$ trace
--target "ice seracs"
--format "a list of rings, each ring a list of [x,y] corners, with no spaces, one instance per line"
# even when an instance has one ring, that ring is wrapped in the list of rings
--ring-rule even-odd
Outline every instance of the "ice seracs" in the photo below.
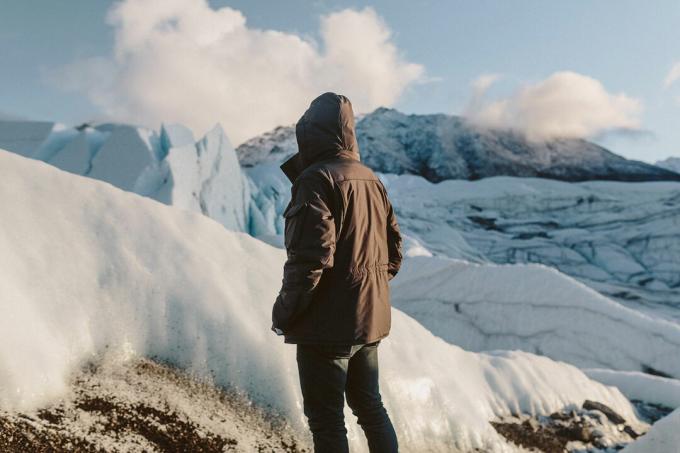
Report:
[[[0,121],[0,146],[21,155],[45,161],[64,170],[104,181],[122,189],[140,194],[177,207],[202,213],[217,220],[227,228],[239,231],[250,231],[250,185],[242,171],[233,149],[221,126],[217,125],[196,143],[191,131],[182,125],[162,125],[159,132],[124,124],[106,123],[95,125],[86,124],[73,128],[48,122],[16,121]]]

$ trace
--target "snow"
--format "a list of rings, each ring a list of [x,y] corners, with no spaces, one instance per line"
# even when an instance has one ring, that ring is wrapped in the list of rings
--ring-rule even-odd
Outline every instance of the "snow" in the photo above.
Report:
[[[655,165],[675,172],[680,174],[680,157],[669,157],[665,159],[657,162],[656,161]]]
[[[285,253],[245,234],[224,229],[222,225],[203,216],[169,207],[101,182],[60,171],[51,166],[10,153],[0,152],[3,183],[0,187],[0,205],[5,214],[0,225],[0,271],[4,284],[0,299],[0,406],[26,409],[48,403],[66,392],[70,375],[104,351],[126,350],[214,378],[217,384],[242,389],[255,401],[283,413],[300,430],[304,427],[293,347],[287,346],[269,330],[271,305],[279,288]],[[454,450],[517,451],[499,436],[487,421],[502,416],[521,413],[544,414],[591,399],[608,405],[639,430],[645,430],[627,399],[616,389],[595,382],[573,366],[523,352],[472,353],[442,341],[406,314],[394,309],[392,335],[381,344],[381,383],[385,400],[405,451],[450,451]],[[350,422],[350,440],[356,452],[366,449],[356,424]]]
[[[676,409],[675,411],[653,425],[650,431],[639,439],[622,450],[622,453],[678,453],[680,449],[680,409]]]
[[[610,300],[595,291],[552,268],[541,265],[510,265],[480,264],[440,257],[416,256],[405,259],[400,272],[392,282],[392,304],[415,318],[436,335],[453,344],[475,351],[498,349],[521,349],[571,363],[581,367],[599,367],[637,371],[650,367],[674,376],[680,376],[680,363],[677,359],[680,348],[680,325],[651,317]]]
[[[617,387],[625,395],[629,398],[672,408],[680,408],[680,380],[652,375],[646,373],[630,371],[621,371],[606,369],[587,369],[583,371],[591,378],[608,385]]]
[[[542,263],[578,279],[605,295],[633,308],[670,319],[680,321],[680,234],[680,183],[670,182],[629,183],[601,181],[578,183],[568,183],[536,178],[495,177],[476,181],[446,181],[434,184],[414,175],[382,175],[396,210],[402,230],[419,241],[434,254],[476,262],[510,263]]]

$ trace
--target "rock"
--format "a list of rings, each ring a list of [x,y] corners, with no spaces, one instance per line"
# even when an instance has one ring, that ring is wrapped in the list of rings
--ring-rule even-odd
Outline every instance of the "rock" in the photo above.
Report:
[[[640,436],[631,426],[627,425],[625,425],[623,429],[624,432],[628,434],[631,438],[635,439],[639,437]]]
[[[601,412],[613,423],[617,424],[622,424],[627,421],[612,409],[604,404],[590,400],[586,400],[583,405],[583,410],[596,410]]]

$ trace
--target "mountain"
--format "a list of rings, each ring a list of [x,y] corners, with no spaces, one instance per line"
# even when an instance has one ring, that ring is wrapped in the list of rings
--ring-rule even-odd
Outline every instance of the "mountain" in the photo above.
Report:
[[[473,180],[494,176],[540,177],[568,181],[603,180],[638,181],[673,180],[680,181],[680,174],[642,162],[625,159],[596,144],[583,140],[561,139],[544,142],[530,142],[519,134],[507,131],[481,129],[470,124],[460,117],[441,114],[407,115],[392,109],[380,108],[356,121],[357,135],[362,161],[376,171],[384,173],[420,175],[433,182],[451,179],[464,179]],[[248,167],[263,162],[280,161],[296,151],[294,126],[281,127],[246,142],[236,149],[241,165]]]
[[[655,165],[662,168],[679,173],[680,173],[680,157],[669,157],[665,159],[657,162],[656,161]]]
[[[140,358],[150,358],[242,394],[258,408],[285,418],[296,433],[305,433],[301,410],[301,398],[295,372],[295,350],[270,331],[269,313],[280,284],[285,252],[244,234],[230,231],[208,217],[170,207],[93,179],[73,175],[37,161],[0,150],[0,168],[4,169],[0,200],[4,220],[0,224],[0,275],[6,284],[0,295],[0,407],[6,411],[72,419],[95,440],[101,427],[92,430],[92,417],[71,411],[50,411],[60,398],[68,397],[71,379],[79,370],[97,367],[104,356],[121,365]],[[381,347],[381,389],[404,451],[466,451],[513,452],[520,450],[502,436],[508,417],[544,416],[584,408],[586,418],[601,418],[586,400],[603,403],[626,421],[610,425],[602,434],[609,444],[622,446],[647,428],[621,391],[595,382],[574,366],[521,351],[470,352],[441,340],[404,312],[393,310],[393,332]],[[131,372],[135,393],[127,390],[131,384],[106,386],[94,396],[102,396],[109,387],[115,394],[85,402],[85,410],[104,411],[103,424],[115,413],[120,423],[137,414],[148,418],[130,420],[136,424],[154,421],[154,407],[164,407],[162,401],[149,405],[152,398],[171,398],[179,409],[167,425],[170,430],[194,420],[213,427],[215,422],[199,415],[204,398],[174,396],[170,385],[164,394],[138,373]],[[352,451],[365,451],[365,445],[355,423],[350,424]],[[430,288],[428,280],[410,278],[410,287],[425,293]],[[213,440],[214,431],[205,430],[203,441]],[[628,324],[631,329],[645,327],[638,320]],[[143,406],[144,411],[131,411],[130,404]],[[222,434],[237,432],[233,425]],[[28,418],[12,418],[18,423]]]

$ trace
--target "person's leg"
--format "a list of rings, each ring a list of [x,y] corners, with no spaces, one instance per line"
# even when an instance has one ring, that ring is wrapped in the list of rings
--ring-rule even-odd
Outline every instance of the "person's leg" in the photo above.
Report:
[[[346,384],[347,368],[351,350],[349,346],[297,345],[297,361],[301,387],[304,403],[304,412],[308,419],[308,423],[313,436],[315,453],[345,453],[349,452],[344,421],[344,395]]]
[[[382,403],[379,390],[378,373],[378,342],[363,347],[353,355],[348,364],[346,390],[348,403],[367,437],[370,453],[392,453],[398,451],[397,437],[389,417]]]

